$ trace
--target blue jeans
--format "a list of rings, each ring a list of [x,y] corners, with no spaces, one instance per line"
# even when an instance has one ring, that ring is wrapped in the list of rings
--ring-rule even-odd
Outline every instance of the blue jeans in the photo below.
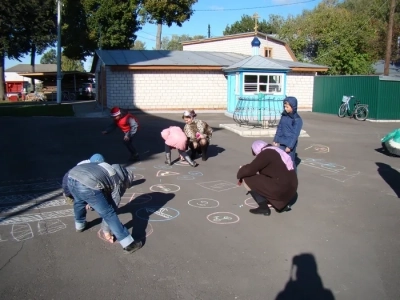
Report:
[[[84,228],[86,224],[86,203],[95,209],[95,210],[104,220],[118,240],[123,248],[127,247],[129,245],[134,241],[128,230],[121,224],[114,207],[106,198],[102,190],[97,190],[89,188],[78,181],[68,177],[68,186],[74,198],[74,204],[75,226],[78,231]]]
[[[297,145],[288,153],[287,154],[291,157],[293,164],[293,166],[297,174],[296,158],[296,151]],[[285,151],[286,147],[287,147],[286,145],[282,145],[280,144],[279,148]]]

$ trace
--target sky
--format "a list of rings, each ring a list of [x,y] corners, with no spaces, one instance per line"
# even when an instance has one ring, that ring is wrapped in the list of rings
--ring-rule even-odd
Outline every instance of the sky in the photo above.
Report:
[[[210,28],[211,37],[223,36],[223,32],[227,25],[231,25],[235,22],[240,20],[242,15],[252,15],[257,12],[261,20],[268,20],[268,15],[273,14],[280,15],[284,17],[301,14],[303,10],[310,10],[317,6],[322,0],[249,0],[243,1],[221,0],[200,0],[193,6],[194,12],[189,21],[187,21],[180,27],[174,25],[170,27],[163,26],[162,31],[162,37],[176,35],[181,35],[186,34],[191,36],[198,35],[208,36],[208,24]],[[146,24],[143,28],[136,33],[138,39],[146,44],[146,49],[150,50],[154,48],[157,29],[157,25],[153,24]],[[5,64],[6,69],[21,63],[26,64],[30,64],[30,56],[28,55],[19,61],[6,59]],[[92,59],[88,58],[84,64],[85,69],[89,72],[91,65]],[[35,65],[40,63],[41,55],[36,55]]]

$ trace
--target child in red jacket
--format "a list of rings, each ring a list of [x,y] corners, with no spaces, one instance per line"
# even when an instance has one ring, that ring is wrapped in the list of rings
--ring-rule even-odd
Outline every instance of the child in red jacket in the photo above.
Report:
[[[113,107],[110,112],[111,116],[114,120],[112,124],[108,128],[101,133],[105,134],[109,133],[118,127],[121,129],[124,134],[123,141],[131,155],[129,160],[134,161],[139,160],[139,155],[134,145],[134,136],[139,128],[139,124],[137,119],[133,115],[129,113],[122,113],[119,107]]]

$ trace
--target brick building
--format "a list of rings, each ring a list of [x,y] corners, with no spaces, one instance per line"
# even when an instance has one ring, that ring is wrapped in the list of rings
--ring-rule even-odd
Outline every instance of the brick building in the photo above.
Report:
[[[95,73],[97,85],[97,100],[104,106],[110,107],[117,105],[128,109],[153,110],[184,110],[190,108],[212,110],[227,110],[228,114],[233,112],[238,97],[264,93],[281,100],[287,95],[292,95],[297,97],[299,101],[299,108],[305,110],[311,110],[314,76],[319,72],[327,71],[328,67],[298,62],[287,44],[273,37],[263,34],[246,33],[236,35],[192,41],[183,43],[183,51],[151,50],[98,50],[95,55],[91,71]]]

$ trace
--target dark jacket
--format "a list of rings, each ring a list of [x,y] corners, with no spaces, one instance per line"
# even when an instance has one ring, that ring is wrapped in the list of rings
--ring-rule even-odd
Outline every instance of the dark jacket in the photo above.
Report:
[[[250,164],[245,165],[240,168],[237,174],[237,179],[243,179],[250,189],[256,192],[267,199],[269,203],[279,210],[282,210],[295,196],[297,191],[298,181],[295,170],[291,170],[289,171],[278,153],[272,149],[267,149],[260,152]]]
[[[297,145],[297,141],[301,131],[303,125],[303,121],[297,112],[297,99],[294,97],[288,97],[284,100],[289,103],[293,110],[293,112],[289,114],[285,111],[283,112],[275,134],[274,141],[275,142],[285,146],[293,150]]]

